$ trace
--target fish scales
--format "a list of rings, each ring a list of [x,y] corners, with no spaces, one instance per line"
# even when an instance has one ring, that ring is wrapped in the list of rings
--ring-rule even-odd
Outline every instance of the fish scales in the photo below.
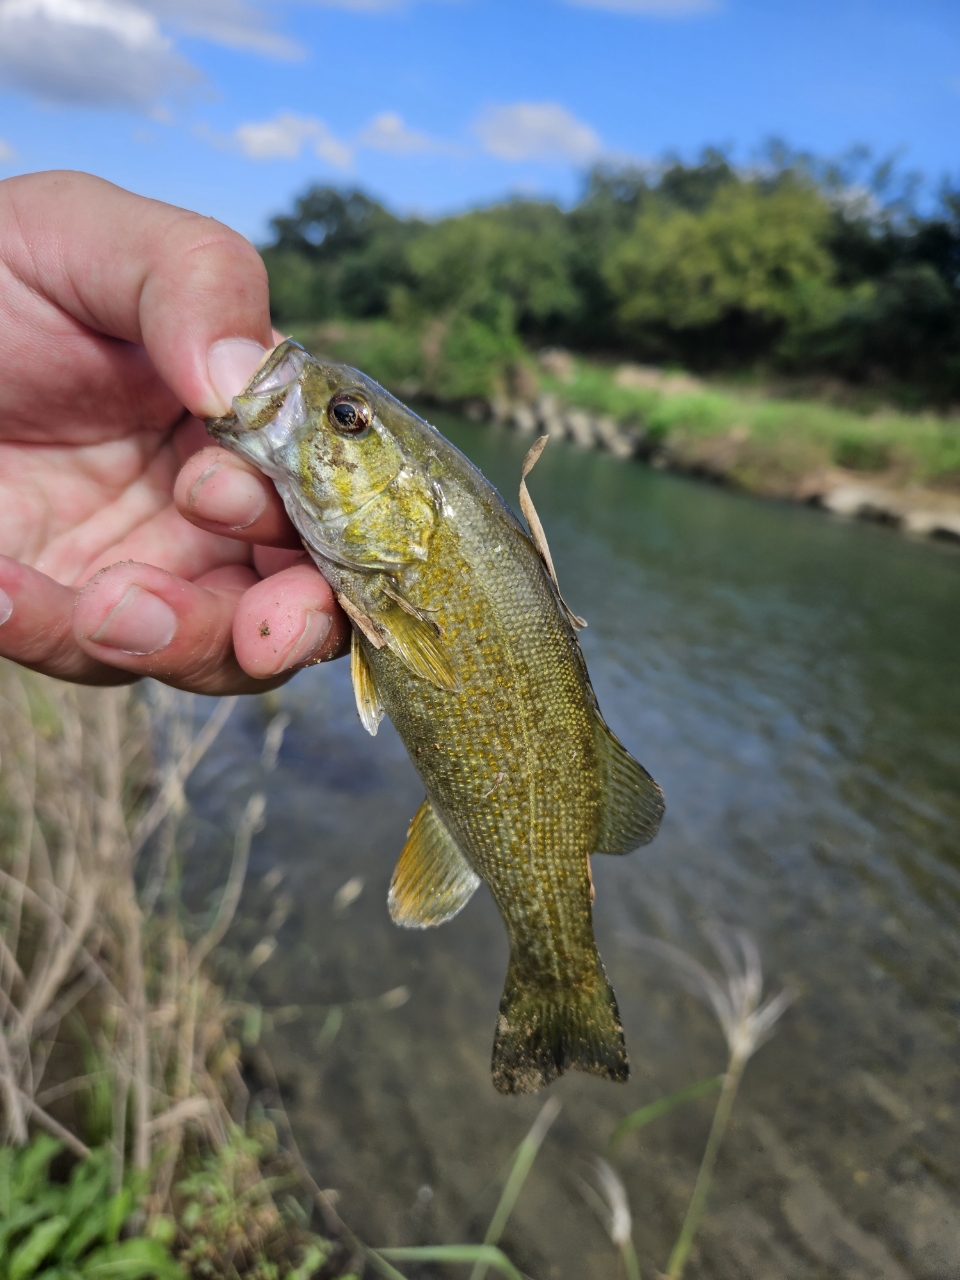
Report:
[[[405,743],[422,744],[416,761],[431,801],[491,889],[519,955],[533,951],[538,966],[562,982],[584,971],[583,953],[593,948],[586,852],[594,837],[599,797],[592,762],[594,747],[590,720],[576,681],[577,667],[570,648],[577,643],[559,616],[549,584],[537,570],[538,556],[528,541],[485,515],[471,520],[474,504],[447,490],[446,497],[458,518],[434,534],[440,542],[407,594],[413,604],[435,613],[464,685],[458,694],[439,690],[414,676],[388,649],[375,650],[364,641],[388,712]],[[469,565],[481,563],[492,533],[501,537],[494,591]]]
[[[659,787],[611,734],[602,719],[535,512],[529,534],[477,470],[442,436],[365,376],[352,369],[318,362],[289,340],[274,351],[226,417],[208,423],[215,437],[271,475],[309,552],[335,588],[354,626],[351,666],[361,720],[374,733],[384,710],[394,723],[425,785],[427,797],[413,820],[391,884],[389,903],[392,918],[406,927],[429,927],[453,918],[485,880],[508,930],[510,961],[494,1040],[493,1080],[502,1092],[532,1092],[571,1067],[621,1081],[629,1073],[619,1013],[593,938],[591,855],[624,852],[654,837],[663,808]]]

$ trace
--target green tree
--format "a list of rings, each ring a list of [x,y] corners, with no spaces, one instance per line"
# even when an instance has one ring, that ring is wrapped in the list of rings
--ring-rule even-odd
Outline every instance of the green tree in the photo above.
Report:
[[[581,200],[569,211],[547,201],[517,200],[428,222],[398,217],[363,192],[314,185],[298,199],[291,213],[273,219],[273,242],[262,251],[270,276],[274,314],[282,323],[334,319],[377,320],[367,336],[380,353],[378,366],[436,393],[462,399],[509,381],[527,345],[551,344],[704,368],[774,366],[797,373],[831,373],[853,380],[877,382],[904,399],[949,401],[960,396],[960,190],[945,188],[935,209],[916,210],[916,180],[859,148],[837,162],[823,162],[773,141],[767,148],[762,176],[739,173],[721,151],[707,149],[693,164],[674,159],[658,166],[598,166],[588,174]]]
[[[460,311],[496,330],[513,329],[527,333],[539,333],[560,327],[579,305],[570,270],[574,246],[566,218],[557,206],[546,202],[516,201],[490,209],[441,220],[407,245],[407,261],[412,279],[406,296],[409,304],[426,315]]]
[[[405,253],[408,242],[419,234],[423,225],[414,219],[402,220],[359,190],[340,191],[326,186],[313,186],[297,199],[292,213],[272,219],[273,243],[262,251],[270,278],[273,313],[280,320],[324,319],[339,316],[362,318],[386,314],[393,289],[409,281]]]
[[[696,357],[698,349],[731,348],[725,354],[740,360],[763,353],[792,325],[803,323],[835,306],[834,264],[826,244],[832,220],[831,206],[814,186],[789,173],[774,182],[724,180],[701,213],[660,199],[641,210],[628,234],[611,251],[602,265],[624,336],[642,345],[654,335],[672,335],[687,354]]]

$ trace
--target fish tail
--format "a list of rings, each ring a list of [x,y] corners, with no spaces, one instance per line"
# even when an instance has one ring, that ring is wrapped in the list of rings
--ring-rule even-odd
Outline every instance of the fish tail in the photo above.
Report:
[[[503,1094],[523,1094],[540,1090],[571,1068],[617,1081],[626,1081],[630,1072],[616,999],[598,956],[596,972],[586,979],[564,988],[540,982],[525,972],[512,956],[497,1019],[492,1062],[493,1084]]]

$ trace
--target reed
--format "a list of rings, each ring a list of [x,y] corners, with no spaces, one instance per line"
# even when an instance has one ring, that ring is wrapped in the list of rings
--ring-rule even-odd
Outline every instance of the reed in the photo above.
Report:
[[[182,1220],[198,1178],[222,1208],[223,1232],[207,1214],[204,1257],[217,1275],[260,1275],[265,1252],[289,1233],[261,1168],[261,1146],[244,1139],[247,1097],[233,1024],[238,1012],[206,974],[204,962],[228,929],[238,905],[253,836],[263,822],[266,800],[261,792],[251,795],[235,827],[231,865],[212,919],[199,926],[188,919],[179,895],[179,844],[188,806],[184,787],[229,718],[235,699],[221,700],[202,721],[196,699],[153,684],[136,688],[86,689],[55,682],[0,662],[0,1143],[23,1147],[32,1131],[44,1130],[83,1160],[103,1138],[109,1146],[112,1188],[117,1192],[134,1175],[145,1190],[135,1227],[146,1232],[171,1221],[181,1257],[190,1264],[198,1252]],[[268,728],[263,764],[268,770],[275,763],[284,721],[277,716]],[[321,1243],[304,1228],[290,1237],[315,1253]],[[275,1274],[295,1273],[292,1261]]]
[[[729,1049],[726,1071],[721,1075],[702,1080],[635,1111],[617,1125],[607,1146],[612,1157],[628,1134],[640,1129],[681,1105],[720,1090],[691,1197],[662,1280],[681,1280],[705,1211],[720,1150],[748,1061],[774,1032],[777,1023],[796,996],[788,989],[764,1000],[764,981],[759,952],[754,940],[744,929],[727,932],[713,925],[705,930],[723,972],[713,972],[684,950],[661,940],[638,934],[632,939],[638,948],[669,960],[687,989],[713,1009]],[[633,1250],[630,1208],[625,1187],[610,1165],[599,1159],[594,1163],[601,1196],[585,1181],[581,1188],[607,1227],[612,1242],[619,1248],[627,1280],[639,1280],[639,1265]]]
[[[214,1143],[224,1144],[231,1119],[220,1083],[229,1043],[223,1010],[199,963],[209,949],[207,938],[189,946],[177,910],[161,899],[186,806],[184,783],[227,719],[231,704],[222,702],[197,733],[188,699],[156,687],[144,698],[128,689],[84,689],[45,680],[4,665],[0,671],[0,792],[5,824],[0,882],[0,1072],[4,1101],[2,1139],[22,1145],[30,1122],[48,1130],[79,1156],[89,1155],[77,1107],[68,1124],[53,1103],[102,1085],[112,1100],[111,1138],[115,1184],[121,1184],[127,1163],[141,1171],[156,1166],[153,1198],[163,1200],[188,1122]],[[71,1055],[69,1016],[80,1011],[95,1068],[60,1079]],[[238,828],[236,863],[242,863],[263,808],[262,797],[253,797]],[[136,871],[148,846],[152,855],[143,895],[137,895]]]

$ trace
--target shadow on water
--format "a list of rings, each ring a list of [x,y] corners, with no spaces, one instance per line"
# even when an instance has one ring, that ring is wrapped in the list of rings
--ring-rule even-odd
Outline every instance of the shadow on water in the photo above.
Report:
[[[799,509],[771,505],[561,445],[548,449],[530,481],[568,601],[591,622],[581,637],[601,705],[613,729],[664,786],[669,811],[656,843],[628,857],[595,859],[597,937],[622,1010],[634,1073],[625,1087],[571,1075],[555,1087],[564,1104],[509,1226],[504,1246],[532,1277],[605,1280],[616,1272],[613,1251],[578,1191],[577,1174],[627,1111],[723,1068],[725,1049],[716,1024],[657,959],[634,948],[637,931],[665,937],[709,958],[698,925],[713,918],[756,935],[772,986],[793,985],[801,996],[747,1072],[691,1276],[783,1280],[935,1280],[960,1274],[960,643],[960,555]],[[267,1039],[303,1150],[321,1186],[338,1188],[342,1215],[373,1245],[478,1240],[497,1196],[497,1179],[543,1099],[501,1099],[489,1084],[489,1052],[508,951],[501,923],[485,889],[449,927],[417,934],[395,929],[384,907],[390,873],[423,790],[389,723],[371,740],[356,719],[346,662],[304,672],[275,700],[292,718],[269,789],[268,825],[256,841],[237,948],[274,935],[279,945],[250,981],[260,1001],[283,1010]],[[696,1173],[712,1105],[702,1100],[626,1140],[620,1166],[632,1200],[643,1273],[664,1265]],[[257,760],[267,709],[256,701],[243,705],[198,786],[199,849],[218,850],[229,816],[262,779]],[[440,425],[512,500],[527,440],[445,419]],[[337,1037],[326,1020],[332,1004],[344,1013]]]

